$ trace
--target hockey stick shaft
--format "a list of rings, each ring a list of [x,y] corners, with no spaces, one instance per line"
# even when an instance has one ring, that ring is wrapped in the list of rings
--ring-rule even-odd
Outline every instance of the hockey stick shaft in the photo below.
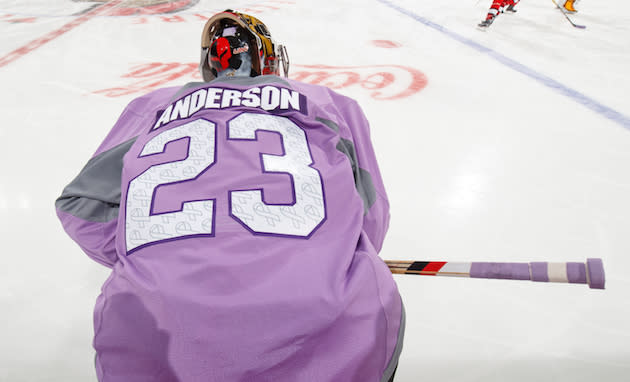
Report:
[[[562,13],[564,16],[569,22],[573,27],[581,29],[585,29],[587,27],[584,25],[580,25],[576,24],[572,21],[561,7],[556,2],[556,0],[551,0]]]
[[[408,261],[386,260],[385,262],[393,274],[411,274],[433,276],[443,276],[517,280],[529,280],[539,282],[556,282],[565,283],[588,284],[590,288],[599,289],[605,289],[605,276],[602,259],[587,259],[586,263],[570,262],[559,263],[551,262],[508,263],[488,262],[448,262],[426,261]]]

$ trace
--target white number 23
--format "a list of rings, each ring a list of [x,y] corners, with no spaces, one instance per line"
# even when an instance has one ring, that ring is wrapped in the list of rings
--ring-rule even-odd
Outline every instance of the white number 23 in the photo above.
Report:
[[[198,119],[162,132],[151,139],[144,145],[139,157],[163,153],[167,143],[189,137],[188,154],[185,159],[151,166],[131,181],[127,191],[125,224],[126,246],[128,254],[142,247],[161,242],[199,236],[215,236],[215,199],[208,199],[183,202],[180,211],[161,213],[152,213],[155,191],[160,186],[194,180],[216,163],[216,123],[203,119]],[[227,123],[228,140],[256,140],[256,131],[261,130],[280,133],[284,155],[262,154],[261,171],[287,173],[292,177],[294,204],[268,204],[264,202],[261,189],[229,191],[230,215],[252,233],[307,238],[319,227],[326,217],[323,185],[319,171],[312,167],[313,162],[304,130],[288,118],[272,115],[252,113],[244,113]]]

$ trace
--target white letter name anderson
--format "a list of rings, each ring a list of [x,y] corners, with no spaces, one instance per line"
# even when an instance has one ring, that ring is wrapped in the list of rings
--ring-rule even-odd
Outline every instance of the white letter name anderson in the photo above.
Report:
[[[300,108],[302,95],[296,91],[272,86],[265,86],[252,88],[242,91],[230,89],[216,88],[212,88],[200,89],[176,101],[168,106],[161,115],[152,129],[152,131],[170,122],[181,119],[187,118],[199,111],[203,109],[219,109],[242,106],[262,109],[268,111],[273,110],[278,108],[282,110],[293,110],[303,112]]]

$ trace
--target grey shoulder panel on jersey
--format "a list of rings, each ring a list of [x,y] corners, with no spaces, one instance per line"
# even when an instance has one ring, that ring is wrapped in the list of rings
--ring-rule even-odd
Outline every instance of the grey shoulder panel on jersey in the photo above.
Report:
[[[398,365],[403,346],[404,338],[406,323],[406,314],[405,310],[404,305],[401,300],[401,318],[396,346],[393,354],[386,369],[383,374],[382,378],[380,382],[388,382],[391,378],[395,371]]]
[[[346,155],[350,161],[353,171],[356,188],[364,203],[364,208],[366,213],[376,200],[376,191],[370,173],[366,170],[358,166],[358,162],[353,142],[343,138],[341,138],[336,147],[336,149]]]
[[[372,176],[369,172],[358,165],[357,154],[354,148],[354,144],[351,140],[340,138],[337,144],[337,149],[348,157],[354,176],[354,183],[362,199],[365,213],[370,209],[376,200],[376,188],[374,188],[374,182],[372,182]],[[316,120],[324,124],[337,133],[339,132],[339,127],[335,122],[328,119],[317,117]]]
[[[171,103],[177,99],[188,90],[194,88],[199,87],[206,83],[204,82],[189,82],[183,86],[179,89],[177,91],[170,99],[168,103]]]
[[[117,218],[119,209],[121,194],[121,178],[123,163],[123,157],[128,151],[136,139],[136,137],[90,159],[86,165],[72,182],[66,186],[61,195],[55,202],[56,208],[62,211],[85,220],[95,222],[107,222]]]
[[[317,116],[316,120],[324,124],[333,130],[338,133],[339,131],[339,126],[334,122],[333,121],[318,117]]]
[[[341,138],[336,147],[338,150],[347,156],[350,162],[353,171],[356,188],[364,203],[364,211],[366,213],[376,200],[376,192],[370,173],[366,170],[358,166],[358,161],[353,141]],[[315,119],[324,124],[335,132],[339,132],[339,126],[333,121],[318,117]]]

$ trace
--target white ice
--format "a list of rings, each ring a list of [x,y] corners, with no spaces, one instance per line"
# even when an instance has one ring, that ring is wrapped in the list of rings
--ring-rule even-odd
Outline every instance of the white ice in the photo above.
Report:
[[[607,279],[607,290],[593,290],[581,285],[395,275],[407,310],[407,334],[396,381],[514,381],[630,381],[630,276],[630,189],[630,21],[625,0],[582,1],[573,20],[587,29],[574,29],[549,0],[522,0],[515,15],[501,15],[486,33],[475,28],[490,7],[490,0],[338,0],[334,1],[280,0],[199,1],[195,6],[174,14],[146,16],[96,16],[55,36],[55,32],[93,4],[66,0],[0,1],[0,172],[0,242],[0,382],[94,381],[91,311],[109,270],[90,260],[65,234],[54,213],[54,201],[96,149],[127,103],[145,90],[115,97],[96,91],[118,87],[126,90],[141,80],[144,87],[182,84],[196,78],[188,74],[160,84],[158,74],[142,78],[124,76],[151,63],[174,63],[175,71],[196,66],[203,18],[228,7],[248,12],[264,20],[276,39],[288,47],[293,73],[319,70],[307,66],[328,65],[327,73],[352,72],[364,79],[378,72],[393,73],[395,80],[379,97],[396,95],[412,83],[404,66],[422,72],[428,81],[423,89],[399,99],[380,99],[368,81],[346,86],[331,81],[339,92],[357,98],[372,124],[372,136],[391,202],[391,227],[381,256],[385,259],[464,261],[584,261],[590,257],[603,258]]]

